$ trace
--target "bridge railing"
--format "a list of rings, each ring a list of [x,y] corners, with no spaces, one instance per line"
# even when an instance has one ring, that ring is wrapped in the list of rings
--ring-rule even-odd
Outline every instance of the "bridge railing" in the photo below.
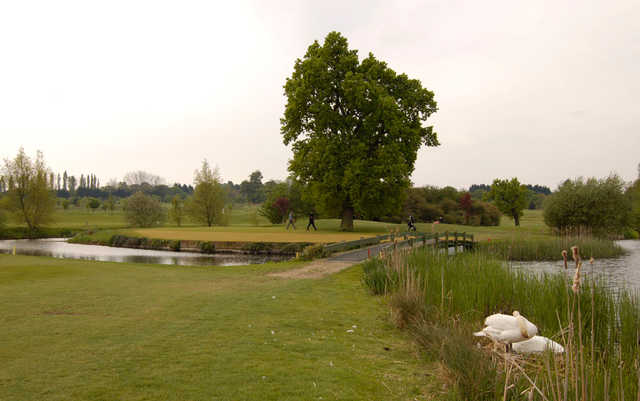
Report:
[[[412,245],[419,241],[426,246],[428,242],[436,247],[453,247],[456,249],[461,246],[465,249],[472,249],[474,245],[474,235],[472,234],[453,232],[437,232],[433,233],[413,232],[403,232],[399,233],[393,233],[351,241],[344,241],[325,245],[324,249],[328,253],[332,253],[356,249],[379,244],[385,242],[390,242],[407,241]]]

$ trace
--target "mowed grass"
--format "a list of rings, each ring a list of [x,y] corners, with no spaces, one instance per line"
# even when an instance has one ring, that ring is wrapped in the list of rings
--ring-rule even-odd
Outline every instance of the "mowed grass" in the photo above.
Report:
[[[503,215],[499,226],[473,226],[445,224],[416,223],[418,231],[427,232],[464,232],[474,234],[475,240],[479,241],[509,239],[514,237],[523,236],[534,239],[539,238],[548,238],[552,236],[551,230],[544,222],[542,210],[524,210],[524,214],[520,221],[520,226],[516,227],[513,220]]]
[[[306,231],[307,221],[298,220],[295,231],[293,228],[286,229],[285,225],[248,226],[244,225],[235,226],[193,227],[161,227],[145,229],[131,229],[122,231],[123,235],[138,236],[150,238],[181,240],[221,241],[258,242],[304,242],[323,243],[358,240],[358,239],[388,233],[393,229],[404,229],[405,226],[388,223],[365,221],[355,221],[355,232],[346,232],[340,231],[340,219],[319,219],[315,223],[319,230]]]
[[[226,268],[172,267],[156,265],[105,263],[36,257],[0,255],[0,383],[0,399],[5,400],[295,400],[377,399],[392,400],[423,399],[428,380],[424,363],[420,361],[410,340],[389,324],[384,300],[369,295],[361,283],[361,268],[357,266],[321,280],[288,280],[269,277],[265,273],[296,267],[292,263]]]
[[[102,210],[90,211],[84,208],[74,207],[67,209],[57,208],[54,213],[52,222],[46,227],[64,228],[81,229],[85,228],[89,229],[102,228],[122,228],[128,225],[122,211],[106,212]],[[10,227],[17,227],[26,226],[23,224],[16,224],[14,222],[9,224]]]
[[[407,225],[359,220],[354,221],[354,232],[341,232],[339,219],[320,219],[315,221],[319,231],[306,231],[308,220],[307,216],[300,216],[296,222],[296,230],[286,229],[284,224],[271,225],[264,217],[257,215],[257,205],[242,205],[233,208],[229,226],[206,227],[187,221],[183,226],[178,227],[168,222],[159,227],[147,229],[126,229],[127,225],[123,211],[105,212],[101,210],[91,212],[81,208],[57,209],[51,227],[78,229],[114,229],[125,235],[174,240],[223,241],[246,242],[303,242],[326,243],[352,240],[389,233],[391,230],[406,231]],[[525,210],[519,227],[515,227],[513,220],[503,216],[499,226],[484,227],[444,224],[416,223],[419,232],[462,232],[473,233],[478,241],[509,239],[522,235],[532,239],[551,237],[551,230],[544,224],[542,210]]]

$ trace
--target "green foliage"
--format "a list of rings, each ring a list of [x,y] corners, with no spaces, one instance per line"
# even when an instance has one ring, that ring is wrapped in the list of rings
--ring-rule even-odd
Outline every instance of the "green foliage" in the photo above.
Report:
[[[291,243],[287,244],[279,250],[279,253],[284,254],[291,255],[295,255],[298,253],[303,252],[305,248],[311,245],[313,245],[312,243],[304,242],[300,242],[298,243]]]
[[[247,180],[243,181],[240,185],[240,192],[245,198],[249,202],[255,204],[263,202],[265,199],[264,187],[262,181],[263,177],[262,173],[258,170],[251,173],[248,182]]]
[[[599,236],[616,235],[622,233],[626,227],[631,225],[632,216],[630,198],[624,194],[624,181],[615,174],[603,179],[590,178],[585,181],[581,178],[574,180],[567,180],[546,200],[544,208],[544,220],[546,224],[563,233],[578,233],[582,231],[587,231]]]
[[[126,204],[124,209],[126,221],[132,226],[143,227],[150,227],[158,225],[164,221],[165,217],[164,211],[160,203],[151,197],[141,192],[137,192],[126,200]]]
[[[6,226],[7,218],[5,211],[3,210],[3,206],[2,204],[4,203],[2,198],[0,198],[0,238],[1,238]]]
[[[404,210],[407,215],[412,215],[419,222],[428,222],[439,221],[449,224],[463,224],[475,226],[497,226],[500,222],[500,213],[494,205],[477,200],[473,200],[469,193],[458,192],[455,188],[450,187],[440,188],[428,186],[419,188],[410,188],[407,192],[407,198],[404,204]],[[405,219],[398,217],[397,222]]]
[[[275,247],[272,243],[262,242],[250,242],[242,245],[242,250],[248,253],[252,254],[271,253]]]
[[[30,231],[36,231],[42,226],[52,222],[55,209],[55,196],[49,187],[48,180],[49,171],[45,163],[42,152],[37,152],[36,160],[32,161],[26,154],[21,146],[14,160],[5,159],[4,176],[8,183],[5,204],[6,209],[11,213],[18,222],[26,224]]]
[[[322,211],[329,215],[342,214],[342,229],[352,230],[354,213],[363,217],[384,215],[401,207],[404,190],[410,186],[409,176],[413,171],[418,149],[423,145],[438,146],[437,136],[431,127],[423,127],[421,123],[437,110],[433,93],[422,87],[420,81],[410,79],[404,74],[398,75],[383,62],[378,60],[371,54],[360,62],[356,51],[348,48],[347,40],[335,31],[326,36],[323,46],[316,41],[308,49],[304,57],[295,62],[293,75],[286,80],[285,91],[287,102],[281,129],[284,143],[292,146],[294,156],[288,168],[304,185],[308,184]]]
[[[184,204],[181,198],[176,194],[172,199],[168,215],[170,221],[174,223],[179,227],[184,219]]]
[[[87,202],[87,208],[89,208],[94,211],[101,206],[101,202],[98,199],[94,198],[89,198]]]
[[[638,295],[624,289],[613,289],[606,283],[594,278],[582,278],[578,293],[571,291],[572,280],[563,274],[536,274],[508,268],[501,259],[495,259],[481,252],[451,257],[428,249],[418,249],[367,261],[364,266],[364,281],[374,293],[390,294],[393,306],[392,315],[400,316],[411,325],[410,329],[429,357],[442,363],[453,375],[457,396],[453,399],[503,399],[502,394],[492,393],[492,389],[505,388],[505,380],[496,372],[489,376],[469,374],[475,369],[500,368],[491,358],[495,353],[472,353],[476,341],[471,341],[470,332],[481,327],[485,316],[495,313],[508,313],[517,310],[537,325],[540,335],[554,338],[568,348],[566,338],[570,335],[572,347],[569,356],[573,365],[589,369],[589,381],[595,384],[588,390],[594,393],[593,399],[611,399],[613,395],[626,399],[636,399],[638,392],[638,349],[637,334],[640,329],[640,301]],[[563,376],[556,371],[545,371],[542,364],[522,364],[530,377],[539,377],[537,384],[552,400],[551,394]],[[527,399],[517,397],[531,385],[523,380],[515,383],[509,399]],[[568,399],[581,399],[578,386],[571,382]],[[606,376],[612,381],[606,385],[602,385]],[[415,306],[416,301],[422,302],[422,309]],[[579,343],[580,361],[576,357],[578,350]],[[552,380],[542,379],[554,375]],[[572,380],[579,381],[574,373]]]
[[[307,214],[314,211],[313,205],[308,198],[303,184],[290,177],[286,182],[274,182],[266,188],[266,199],[262,206],[259,208],[258,213],[269,220],[273,224],[280,224],[284,222],[289,210],[294,211],[294,214]]]
[[[298,257],[302,260],[311,260],[317,258],[322,258],[328,256],[328,253],[325,251],[324,244],[316,244],[307,246],[303,249],[302,254]]]
[[[517,236],[506,240],[483,242],[478,243],[479,249],[484,250],[507,260],[528,261],[537,261],[541,260],[554,261],[562,260],[562,251],[570,249],[573,246],[578,246],[582,255],[586,258],[592,257],[596,259],[620,257],[626,253],[624,249],[613,241],[606,239],[594,238],[586,236],[576,237],[567,236],[546,238],[529,238],[521,236]]]
[[[202,252],[208,254],[212,254],[216,252],[216,247],[214,242],[207,241],[203,241],[198,243],[198,246],[201,251]]]
[[[204,160],[201,169],[196,171],[195,176],[195,188],[193,196],[189,200],[186,209],[193,220],[211,227],[214,223],[218,224],[222,221],[223,209],[225,205],[226,198],[223,187],[220,183],[219,175],[217,169],[212,170],[206,160]]]
[[[513,178],[510,180],[495,179],[492,184],[489,193],[487,194],[487,198],[493,201],[497,208],[506,215],[514,219],[515,226],[520,226],[520,218],[523,214],[523,211],[527,205],[528,190],[526,186],[520,184],[517,178]]]
[[[626,194],[631,203],[631,210],[630,225],[636,232],[640,232],[640,177],[628,188]]]

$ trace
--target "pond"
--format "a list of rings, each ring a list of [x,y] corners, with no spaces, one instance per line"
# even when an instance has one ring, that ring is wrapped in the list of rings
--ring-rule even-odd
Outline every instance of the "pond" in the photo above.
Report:
[[[63,239],[55,239],[17,240],[0,240],[0,253],[11,253],[15,246],[16,254],[99,261],[160,264],[188,266],[231,266],[253,264],[259,264],[276,261],[289,260],[291,256],[275,255],[219,254],[209,255],[190,252],[177,252],[111,247],[94,245],[72,244]]]
[[[636,240],[623,240],[616,242],[621,246],[628,251],[627,255],[617,258],[594,260],[592,266],[587,260],[583,261],[582,273],[593,274],[604,279],[607,284],[615,288],[626,288],[636,291],[640,291],[640,241]],[[540,273],[544,272],[555,273],[564,271],[563,262],[560,261],[556,262],[512,262],[512,267],[519,269],[523,269]],[[566,273],[573,278],[575,271],[575,264],[571,259]]]

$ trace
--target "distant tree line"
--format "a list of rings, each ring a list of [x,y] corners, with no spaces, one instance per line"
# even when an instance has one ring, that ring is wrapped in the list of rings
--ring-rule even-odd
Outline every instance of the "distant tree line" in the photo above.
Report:
[[[526,184],[525,186],[527,190],[526,197],[526,208],[531,210],[543,208],[544,201],[547,196],[551,195],[552,191],[549,187],[540,185],[534,185]],[[491,189],[491,185],[483,184],[474,184],[469,187],[469,192],[473,200],[486,200],[487,195]]]

